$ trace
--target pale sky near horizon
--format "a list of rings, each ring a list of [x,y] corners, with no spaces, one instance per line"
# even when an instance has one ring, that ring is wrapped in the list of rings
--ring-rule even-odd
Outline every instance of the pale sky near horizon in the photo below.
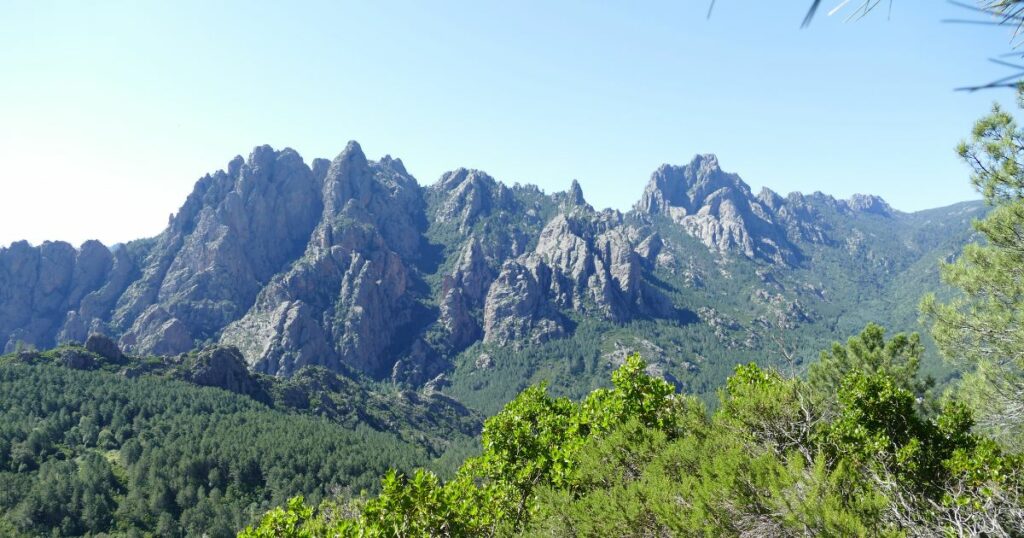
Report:
[[[755,191],[765,185],[779,192],[819,190],[842,198],[859,191],[881,195],[898,209],[912,211],[977,198],[953,149],[995,99],[1012,106],[1012,91],[954,92],[954,87],[987,82],[1010,73],[986,60],[1010,51],[1009,28],[943,23],[941,19],[973,17],[969,11],[939,0],[897,0],[856,23],[826,14],[839,0],[827,1],[809,29],[798,29],[810,0],[783,2],[718,1],[709,21],[706,1],[674,2],[303,2],[178,1],[68,2],[0,0],[0,247],[18,239],[119,242],[158,234],[200,177],[259,144],[295,148],[306,159],[335,156],[351,138],[359,141],[369,157],[399,156],[421,184],[432,184],[444,171],[463,166],[483,169],[505,183],[535,183],[548,192],[564,190],[575,177],[592,205],[626,210],[638,199],[652,171],[662,163],[685,164],[697,153],[716,153],[724,170],[740,174]]]

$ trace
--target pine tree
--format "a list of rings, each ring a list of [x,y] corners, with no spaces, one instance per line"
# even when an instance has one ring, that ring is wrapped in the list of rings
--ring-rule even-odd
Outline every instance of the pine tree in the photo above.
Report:
[[[957,260],[942,266],[942,280],[963,293],[945,304],[929,294],[922,302],[922,312],[933,321],[932,333],[945,358],[970,369],[962,387],[963,397],[973,405],[980,427],[1007,445],[1018,449],[1024,447],[1024,135],[1013,116],[996,105],[990,114],[976,123],[969,141],[962,142],[957,151],[972,170],[971,182],[993,208],[985,218],[974,222],[974,227],[981,236],[982,242],[968,245]],[[1018,92],[1019,105],[1024,108],[1024,86]]]

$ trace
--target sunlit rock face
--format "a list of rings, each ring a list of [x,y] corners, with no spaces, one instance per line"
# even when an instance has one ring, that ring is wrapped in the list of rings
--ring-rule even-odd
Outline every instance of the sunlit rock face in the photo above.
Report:
[[[723,172],[715,155],[697,155],[687,166],[662,165],[652,176],[636,209],[645,214],[667,216],[707,246],[720,252],[737,252],[749,258],[759,258],[779,263],[794,263],[800,258],[797,249],[787,238],[784,227],[779,224],[770,203],[752,195],[750,188],[736,175]]]

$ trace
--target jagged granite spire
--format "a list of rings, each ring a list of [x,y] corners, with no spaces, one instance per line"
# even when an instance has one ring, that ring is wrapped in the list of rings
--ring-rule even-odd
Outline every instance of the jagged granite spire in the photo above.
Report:
[[[662,165],[652,176],[636,208],[641,214],[666,216],[684,227],[686,231],[709,247],[723,253],[738,252],[750,258],[759,258],[781,263],[795,263],[800,257],[798,249],[787,238],[785,228],[775,221],[769,201],[753,196],[749,187],[738,175],[722,172],[715,154],[696,155],[689,164],[684,166]]]
[[[581,206],[587,205],[582,189],[579,183],[576,179],[573,179],[567,194],[568,194],[568,201],[574,205]]]

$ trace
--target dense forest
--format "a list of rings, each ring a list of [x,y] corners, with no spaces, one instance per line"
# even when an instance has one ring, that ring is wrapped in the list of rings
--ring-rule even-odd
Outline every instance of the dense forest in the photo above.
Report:
[[[27,535],[52,530],[61,536],[139,529],[166,536],[183,530],[191,534],[227,535],[250,516],[296,491],[307,491],[320,498],[334,485],[345,484],[355,489],[374,487],[375,477],[391,466],[407,467],[428,462],[425,453],[411,449],[393,436],[367,428],[325,427],[325,420],[273,412],[255,401],[216,389],[200,389],[183,383],[142,379],[126,381],[103,372],[80,372],[53,366],[13,365],[0,368],[0,393],[3,397],[0,437],[0,491],[5,492],[0,507],[6,511],[8,524]]]
[[[230,536],[267,510],[300,491],[314,499],[378,490],[378,477],[390,468],[410,469],[423,465],[445,474],[455,465],[446,461],[472,449],[477,419],[427,395],[381,395],[324,371],[309,369],[287,381],[261,377],[250,386],[236,379],[234,390],[250,389],[247,395],[183,380],[214,352],[187,357],[176,368],[164,361],[126,357],[116,362],[71,345],[44,353],[23,352],[0,359],[0,535],[7,536],[183,536]]]

